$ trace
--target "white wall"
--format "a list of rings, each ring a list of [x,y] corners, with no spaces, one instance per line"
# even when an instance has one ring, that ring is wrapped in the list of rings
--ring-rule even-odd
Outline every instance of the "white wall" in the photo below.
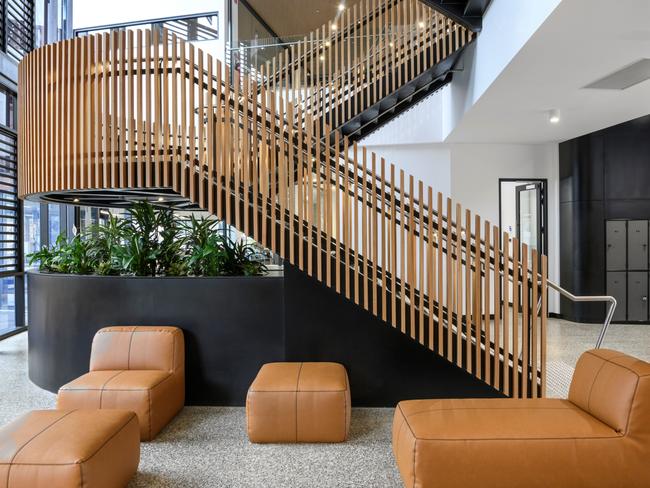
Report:
[[[548,182],[548,223],[547,236],[548,240],[549,278],[559,284],[559,159],[558,144],[527,145],[519,144],[452,144],[451,149],[451,195],[454,200],[495,225],[499,224],[499,178],[546,178]],[[549,298],[549,312],[559,312],[559,297],[553,292]]]
[[[483,28],[477,39],[466,51],[463,56],[464,70],[454,75],[445,105],[443,116],[443,139],[447,139],[464,115],[480,98],[558,5],[563,0],[493,0],[483,19]]]
[[[433,188],[434,194],[441,192],[445,195],[451,194],[451,170],[450,163],[451,159],[449,147],[439,144],[403,144],[367,145],[364,140],[363,145],[381,157],[385,158],[386,162],[395,164],[397,171],[402,170],[429,185]]]

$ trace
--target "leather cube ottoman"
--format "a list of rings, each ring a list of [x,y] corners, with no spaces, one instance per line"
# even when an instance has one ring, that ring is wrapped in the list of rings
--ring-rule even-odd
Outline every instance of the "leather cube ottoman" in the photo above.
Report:
[[[29,412],[0,429],[0,488],[68,488],[72,487],[109,488],[125,487],[137,470],[140,458],[140,431],[136,413],[122,410],[46,410]]]
[[[248,435],[251,442],[260,443],[291,443],[342,442],[348,439],[351,409],[349,384],[345,367],[336,363],[320,362],[266,363],[261,369],[248,391],[246,406]]]

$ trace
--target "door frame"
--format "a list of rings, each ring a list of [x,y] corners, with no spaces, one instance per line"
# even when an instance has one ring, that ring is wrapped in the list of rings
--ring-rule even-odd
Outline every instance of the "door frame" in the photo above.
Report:
[[[542,246],[541,253],[548,256],[548,178],[531,177],[533,178],[516,177],[518,178],[498,178],[499,191],[498,193],[499,215],[499,229],[502,229],[502,208],[501,204],[502,198],[502,182],[515,183],[519,183],[523,184],[528,183],[541,183],[542,209],[542,213],[543,225],[541,226]],[[502,230],[500,233],[500,240],[503,236]]]

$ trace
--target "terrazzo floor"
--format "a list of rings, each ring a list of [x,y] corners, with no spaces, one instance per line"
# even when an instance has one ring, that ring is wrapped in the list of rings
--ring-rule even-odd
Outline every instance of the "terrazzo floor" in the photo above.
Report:
[[[199,488],[328,488],[332,487],[397,488],[402,486],[391,452],[390,438],[393,409],[353,409],[350,441],[343,444],[301,445],[252,445],[246,437],[244,408],[188,407],[152,442],[142,444],[142,455],[139,471],[128,488]],[[28,410],[53,408],[56,396],[33,385],[27,378],[27,334],[23,333],[0,342],[0,426]],[[581,352],[594,346],[600,325],[579,324],[550,319],[548,334],[548,396],[565,397],[567,392],[574,366]],[[650,361],[650,326],[613,324],[603,346],[625,352]]]

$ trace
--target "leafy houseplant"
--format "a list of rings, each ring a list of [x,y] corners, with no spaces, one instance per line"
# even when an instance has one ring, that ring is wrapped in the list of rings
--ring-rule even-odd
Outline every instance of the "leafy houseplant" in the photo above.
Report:
[[[256,276],[266,273],[266,266],[256,258],[255,249],[252,245],[231,240],[219,233],[217,221],[204,218],[197,219],[193,216],[187,221],[181,221],[169,209],[157,209],[147,202],[137,202],[131,209],[131,218],[123,220],[111,215],[106,223],[94,225],[81,235],[76,235],[68,242],[64,236],[59,236],[54,246],[47,247],[28,255],[31,264],[38,261],[40,270],[54,273],[149,276]]]

